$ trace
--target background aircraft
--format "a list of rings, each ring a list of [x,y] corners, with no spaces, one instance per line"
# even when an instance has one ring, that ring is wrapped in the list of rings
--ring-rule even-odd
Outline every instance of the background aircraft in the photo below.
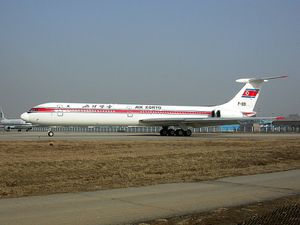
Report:
[[[21,119],[6,119],[3,112],[2,108],[0,108],[0,127],[4,128],[5,131],[9,131],[15,129],[19,131],[24,130],[28,131],[32,129],[33,125],[32,124],[25,121]]]
[[[254,117],[257,113],[253,111],[260,93],[260,89],[263,83],[272,79],[283,78],[288,76],[279,76],[281,77],[259,78],[249,78],[235,80],[240,83],[245,83],[244,87],[237,93],[235,97],[225,104],[213,106],[177,106],[155,105],[125,104],[110,104],[88,103],[48,103],[37,105],[27,112],[22,114],[21,118],[28,122],[35,124],[51,126],[67,126],[71,125],[84,126],[114,125],[125,126],[162,126],[160,133],[163,136],[190,136],[193,132],[188,128],[193,127],[201,127],[225,125],[259,121],[265,119],[272,120],[276,117]],[[55,134],[50,130],[47,134],[52,137]]]

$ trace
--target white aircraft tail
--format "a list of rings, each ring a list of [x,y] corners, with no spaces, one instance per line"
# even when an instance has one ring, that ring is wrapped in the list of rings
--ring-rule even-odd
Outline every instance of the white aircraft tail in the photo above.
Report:
[[[0,120],[6,119],[3,112],[2,107],[0,107]]]
[[[239,91],[235,97],[228,102],[220,106],[222,108],[229,110],[238,110],[241,112],[249,113],[249,116],[252,112],[254,113],[250,116],[255,115],[255,112],[253,112],[254,108],[260,94],[260,89],[263,83],[273,79],[285,78],[288,76],[277,76],[279,77],[259,78],[250,78],[240,79],[236,80],[236,82],[243,83],[245,83],[244,87]]]

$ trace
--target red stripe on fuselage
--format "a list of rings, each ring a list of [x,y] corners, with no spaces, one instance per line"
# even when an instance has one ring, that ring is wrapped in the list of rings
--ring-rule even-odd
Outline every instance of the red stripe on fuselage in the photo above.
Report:
[[[54,112],[55,110],[55,108],[33,108],[29,111],[32,112]]]
[[[120,109],[95,109],[75,108],[32,108],[29,112],[36,113],[46,113],[53,112],[74,113],[113,113],[134,114],[166,114],[185,115],[211,115],[211,111],[181,111],[161,110],[140,110]]]

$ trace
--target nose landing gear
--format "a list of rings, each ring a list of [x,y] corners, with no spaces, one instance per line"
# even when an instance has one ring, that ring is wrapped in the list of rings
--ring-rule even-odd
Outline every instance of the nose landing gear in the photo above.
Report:
[[[49,132],[48,130],[48,135],[49,137],[53,137],[54,136],[54,132],[50,130]]]

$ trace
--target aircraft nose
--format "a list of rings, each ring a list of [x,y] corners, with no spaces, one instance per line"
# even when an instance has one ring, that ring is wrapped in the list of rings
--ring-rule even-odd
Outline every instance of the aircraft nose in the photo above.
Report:
[[[22,116],[20,116],[21,118],[22,119],[27,122],[29,121],[29,116],[27,112],[24,113],[20,115]]]

